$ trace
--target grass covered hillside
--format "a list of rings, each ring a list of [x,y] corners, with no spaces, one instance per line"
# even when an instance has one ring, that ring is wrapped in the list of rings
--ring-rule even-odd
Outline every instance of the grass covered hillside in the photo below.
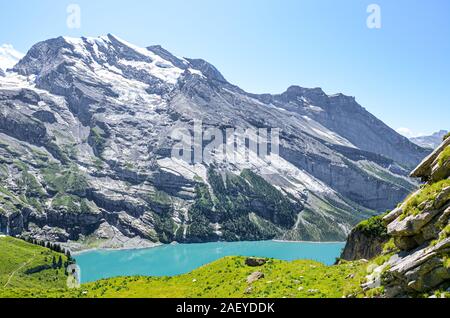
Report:
[[[290,262],[268,259],[263,265],[254,267],[246,265],[246,257],[227,257],[201,267],[188,274],[172,277],[123,277],[108,279],[82,285],[80,289],[67,289],[65,269],[66,256],[43,247],[14,238],[2,236],[0,240],[0,298],[15,297],[38,298],[42,297],[59,298],[104,298],[131,297],[154,298],[164,297],[189,298],[215,297],[236,298],[241,297],[336,298],[360,293],[360,285],[366,273],[367,262],[347,262],[334,266],[328,266],[314,261],[302,260]],[[60,257],[63,265],[58,267]]]
[[[302,260],[289,262],[265,258],[261,266],[248,266],[246,257],[226,257],[201,267],[187,274],[171,277],[146,277],[140,276],[111,278],[81,285],[79,289],[67,289],[66,284],[66,276],[63,269],[48,268],[37,273],[29,273],[30,269],[51,266],[53,256],[65,256],[16,239],[2,237],[0,241],[1,260],[0,265],[0,298],[341,298],[345,297],[358,298],[383,296],[383,287],[372,289],[363,288],[369,275],[393,254],[386,253],[369,261],[365,260],[355,261],[340,261],[338,265],[328,266],[314,261]],[[428,297],[429,294],[417,294],[416,297]]]
[[[275,260],[268,260],[266,264],[258,267],[246,266],[244,257],[227,257],[204,266],[188,274],[170,278],[128,277],[103,280],[81,286],[83,291],[87,291],[87,297],[185,297],[189,298],[206,297],[243,298],[247,297],[302,298],[338,298],[358,291],[360,283],[365,274],[364,265],[358,262],[344,264],[337,266],[326,266],[317,262],[302,260],[290,262]],[[252,283],[250,276],[260,277]]]
[[[2,236],[0,239],[0,297],[12,289],[34,289],[65,288],[67,277],[65,274],[65,264],[67,260],[66,256],[62,254],[40,246],[31,244],[21,240],[9,237]]]
[[[75,298],[212,298],[220,297],[227,298],[263,298],[268,297],[283,298],[339,298],[350,295],[355,295],[361,292],[360,285],[366,273],[366,264],[362,262],[347,262],[334,266],[326,266],[318,262],[303,260],[288,262],[276,260],[268,260],[266,264],[258,267],[246,266],[244,257],[226,257],[187,274],[173,277],[154,278],[150,277],[122,277],[102,280],[82,285],[79,289],[70,290],[66,289],[11,289],[2,295],[0,291],[0,297],[47,297],[56,298],[60,297]],[[252,274],[257,277],[252,283],[249,278]],[[253,273],[262,273],[257,275]]]

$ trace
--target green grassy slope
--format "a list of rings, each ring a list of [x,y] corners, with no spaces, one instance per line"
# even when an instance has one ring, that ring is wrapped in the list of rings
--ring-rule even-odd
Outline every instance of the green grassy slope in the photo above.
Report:
[[[184,297],[190,298],[205,297],[244,298],[249,297],[304,298],[308,297],[321,298],[337,298],[359,291],[360,280],[364,277],[365,265],[358,263],[348,263],[337,266],[326,266],[318,262],[302,260],[291,262],[287,262],[276,260],[270,260],[264,265],[260,267],[246,267],[244,257],[227,257],[204,266],[188,274],[169,278],[130,277],[105,280],[83,285],[82,290],[87,291],[87,297]],[[258,270],[264,274],[263,278],[251,284],[246,283],[247,276]]]
[[[317,262],[304,260],[289,262],[270,260],[264,265],[260,267],[246,267],[244,257],[227,257],[204,266],[187,274],[174,277],[155,278],[149,277],[122,277],[103,280],[82,285],[80,289],[72,290],[51,288],[51,289],[34,288],[28,289],[10,289],[0,292],[0,297],[47,297],[56,298],[60,297],[77,298],[172,298],[207,298],[211,297],[238,298],[254,297],[259,298],[269,297],[308,298],[338,298],[360,292],[360,284],[364,277],[367,264],[356,262],[350,262],[335,266],[326,266]],[[265,277],[249,285],[245,279],[255,271],[261,271]]]
[[[53,288],[63,288],[66,284],[66,278],[64,265],[60,268],[52,268],[52,264],[54,257],[57,262],[60,256],[63,263],[67,260],[66,256],[62,254],[54,252],[46,248],[28,243],[24,241],[9,237],[0,237],[0,296],[8,290],[13,289],[29,289],[40,288],[44,289]]]

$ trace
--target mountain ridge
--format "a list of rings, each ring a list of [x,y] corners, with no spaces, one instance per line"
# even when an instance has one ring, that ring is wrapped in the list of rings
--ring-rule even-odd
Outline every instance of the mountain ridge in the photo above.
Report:
[[[37,43],[0,81],[0,102],[4,106],[0,116],[1,163],[7,180],[2,194],[21,208],[10,207],[3,215],[1,231],[7,227],[15,233],[60,241],[85,241],[92,237],[101,238],[115,245],[137,238],[158,242],[263,239],[343,240],[359,220],[391,208],[417,186],[407,176],[408,168],[417,164],[428,152],[410,142],[370,114],[352,98],[341,94],[327,95],[320,89],[306,89],[295,85],[278,95],[248,93],[228,82],[214,66],[201,59],[178,58],[159,46],[140,48],[112,35],[95,38],[57,38]],[[217,156],[213,156],[213,164],[186,165],[169,157],[175,141],[166,137],[172,128],[190,124],[200,119],[206,127],[280,128],[280,158],[252,163],[249,168],[241,162],[222,164]],[[61,184],[60,178],[73,178],[73,184]],[[31,184],[38,193],[26,194]]]
[[[423,136],[415,137],[410,138],[411,141],[420,146],[425,148],[436,149],[441,143],[444,136],[450,132],[446,130],[441,130],[437,132],[436,132],[431,135],[427,136]]]

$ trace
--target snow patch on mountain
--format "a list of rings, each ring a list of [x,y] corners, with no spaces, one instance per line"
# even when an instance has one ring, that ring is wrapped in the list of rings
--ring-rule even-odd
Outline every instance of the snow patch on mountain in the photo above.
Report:
[[[140,61],[120,60],[119,62],[123,64],[131,66],[137,69],[143,70],[154,76],[171,84],[175,84],[180,76],[184,71],[181,69],[176,67],[170,62],[162,58],[161,57],[145,48],[142,48],[128,42],[114,35],[109,36],[125,45],[138,53],[151,59],[152,63],[148,63]]]
[[[30,76],[26,77],[13,72],[6,72],[4,76],[0,76],[0,88],[5,89],[15,89],[18,87],[26,88],[30,88],[30,89],[35,87],[35,83],[34,82],[35,78],[34,76]]]
[[[204,74],[200,71],[191,67],[187,61],[186,69],[178,68],[170,61],[149,50],[130,43],[114,35],[109,34],[105,36],[84,38],[79,38],[63,37],[63,39],[73,47],[75,53],[83,57],[88,67],[97,69],[101,68],[105,68],[117,74],[124,76],[124,72],[129,72],[129,68],[136,72],[141,72],[158,79],[169,85],[175,85],[180,77],[186,70],[191,73],[205,78]],[[108,53],[112,53],[120,58],[115,61],[115,65],[111,65],[107,55]],[[131,49],[136,54],[125,54],[123,53]],[[75,66],[78,66],[76,60]]]

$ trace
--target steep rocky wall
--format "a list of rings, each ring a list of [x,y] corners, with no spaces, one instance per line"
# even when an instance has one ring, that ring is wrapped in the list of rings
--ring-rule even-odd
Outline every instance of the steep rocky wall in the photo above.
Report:
[[[344,260],[350,261],[364,259],[369,260],[381,254],[383,249],[383,245],[389,240],[389,236],[387,234],[386,228],[382,223],[382,216],[377,216],[361,223],[353,229],[349,236],[345,247],[340,258]]]
[[[447,290],[450,286],[450,225],[449,221],[450,213],[450,170],[449,166],[450,158],[450,138],[448,138],[412,172],[411,176],[422,179],[425,183],[420,189],[411,195],[400,205],[390,213],[383,217],[383,222],[386,227],[387,234],[390,238],[391,254],[381,255],[385,260],[379,267],[374,269],[368,277],[368,282],[363,286],[367,290],[377,288],[382,288],[384,297],[396,297],[413,296],[432,293],[438,290]],[[349,241],[349,245],[359,243]],[[355,239],[350,236],[350,241]]]

